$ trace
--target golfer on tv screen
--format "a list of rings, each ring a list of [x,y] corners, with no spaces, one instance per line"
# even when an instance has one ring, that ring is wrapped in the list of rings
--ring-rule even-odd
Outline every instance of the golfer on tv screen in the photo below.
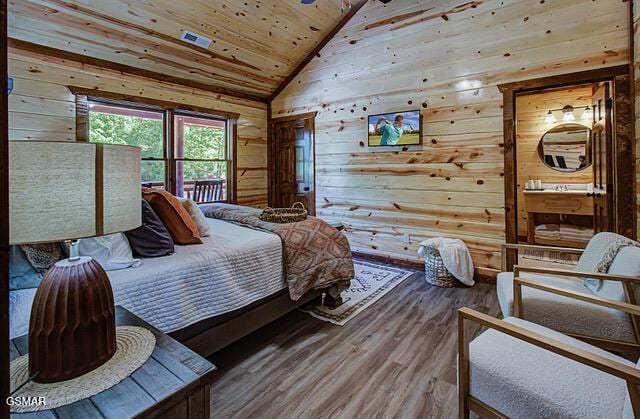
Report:
[[[383,116],[378,118],[375,128],[375,132],[380,135],[381,135],[380,146],[385,146],[396,145],[402,136],[403,134],[403,123],[404,117],[399,114],[395,116],[393,123]]]

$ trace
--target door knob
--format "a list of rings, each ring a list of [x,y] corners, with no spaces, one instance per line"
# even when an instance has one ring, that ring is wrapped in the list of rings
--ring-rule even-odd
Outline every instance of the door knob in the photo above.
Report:
[[[310,191],[310,187],[309,186],[305,186],[304,188],[303,186],[303,191],[307,192]]]

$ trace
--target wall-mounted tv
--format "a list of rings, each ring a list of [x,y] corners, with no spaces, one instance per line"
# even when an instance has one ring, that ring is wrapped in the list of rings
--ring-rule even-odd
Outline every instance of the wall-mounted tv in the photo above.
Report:
[[[413,110],[411,111],[406,111],[373,115],[368,115],[368,147],[387,146],[417,145],[421,143],[421,135],[420,110]]]

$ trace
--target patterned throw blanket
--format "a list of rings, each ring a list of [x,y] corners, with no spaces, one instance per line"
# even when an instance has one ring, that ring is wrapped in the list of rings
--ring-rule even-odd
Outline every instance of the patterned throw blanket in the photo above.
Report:
[[[254,208],[227,204],[205,204],[200,206],[206,217],[220,219],[236,223],[256,229],[275,233],[280,237],[283,244],[285,269],[291,300],[298,300],[307,290],[326,288],[333,284],[353,279],[355,274],[351,250],[347,239],[343,234],[329,225],[324,221],[315,217],[308,217],[305,221],[281,224],[262,221],[259,217],[262,211]]]

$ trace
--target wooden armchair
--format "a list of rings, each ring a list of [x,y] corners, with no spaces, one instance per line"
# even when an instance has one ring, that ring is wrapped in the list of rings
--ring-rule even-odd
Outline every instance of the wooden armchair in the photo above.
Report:
[[[601,259],[609,244],[621,237],[613,233],[600,233],[594,237],[585,250],[543,247],[524,245],[505,245],[505,249],[522,249],[549,250],[562,253],[580,254],[580,258],[576,270],[515,266],[513,272],[504,272],[498,275],[497,284],[497,293],[503,317],[516,316],[578,338],[595,345],[622,353],[635,359],[640,352],[640,313],[631,313],[618,310],[616,304],[595,304],[594,301],[629,304],[634,305],[637,301],[637,292],[640,288],[640,248],[630,246],[620,250],[609,270],[609,274],[602,274],[595,272],[595,266]],[[584,282],[586,278],[602,281],[601,286],[595,289],[585,286]],[[523,289],[522,284],[529,285]]]
[[[583,418],[591,417],[626,418],[640,417],[640,369],[631,362],[589,344],[536,324],[513,317],[500,320],[467,308],[458,310],[459,353],[458,366],[459,418],[468,418],[471,411],[488,418],[543,418],[550,417]],[[640,307],[625,303],[595,300],[594,304],[604,304],[633,315],[640,313]],[[470,342],[464,326],[471,322],[489,328]],[[519,281],[519,286],[529,286],[528,281]],[[549,292],[565,292],[549,288]]]

